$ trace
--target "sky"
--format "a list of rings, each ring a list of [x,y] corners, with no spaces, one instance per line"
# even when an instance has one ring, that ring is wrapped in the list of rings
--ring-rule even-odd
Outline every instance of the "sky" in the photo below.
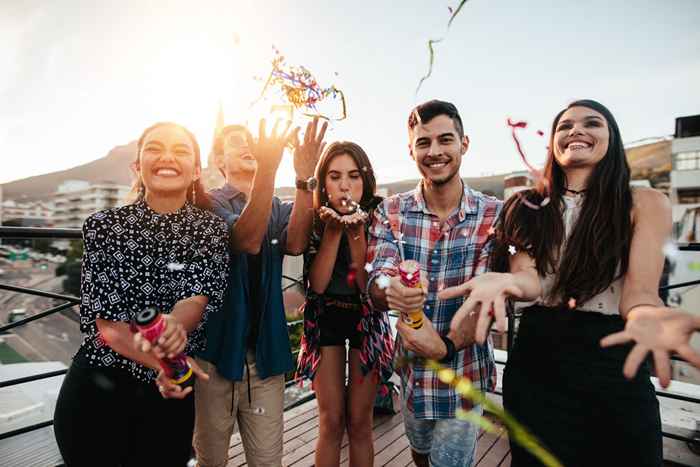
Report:
[[[625,142],[672,134],[676,117],[700,113],[700,2],[695,0],[612,2],[602,0],[572,1],[469,0],[448,30],[449,11],[459,0],[395,1],[151,1],[122,0],[118,2],[14,0],[0,2],[0,153],[3,160],[0,183],[76,166],[106,155],[113,147],[134,141],[153,122],[165,120],[182,123],[196,134],[205,155],[209,152],[219,104],[223,106],[226,123],[246,122],[259,115],[266,103],[250,106],[260,93],[263,85],[252,77],[268,75],[275,45],[291,64],[307,66],[323,86],[336,85],[347,97],[348,119],[332,124],[326,140],[350,140],[358,143],[368,152],[380,184],[419,176],[408,152],[407,115],[416,104],[434,98],[451,101],[459,108],[471,145],[461,167],[462,176],[478,176],[524,170],[505,121],[509,117],[530,123],[522,135],[528,157],[534,165],[543,163],[551,119],[570,101],[588,97],[604,103],[615,114]],[[416,94],[417,83],[428,67],[427,40],[445,38],[437,46],[433,74]],[[291,156],[286,157],[277,175],[277,187],[294,184]]]

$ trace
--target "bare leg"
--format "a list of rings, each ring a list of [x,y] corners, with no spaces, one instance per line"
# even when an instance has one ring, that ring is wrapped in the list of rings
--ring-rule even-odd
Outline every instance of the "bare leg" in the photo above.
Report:
[[[319,418],[319,437],[317,441],[315,455],[315,467],[337,467],[340,462],[340,449],[345,426],[344,414],[345,410],[345,348],[340,346],[325,346],[320,348],[321,356],[320,363],[314,378],[314,388],[318,402]]]
[[[426,454],[422,454],[418,453],[415,451],[411,450],[411,452],[413,460],[417,467],[429,467],[429,456]]]
[[[349,463],[350,467],[372,466],[374,462],[374,454],[372,433],[373,417],[373,407],[376,395],[376,376],[373,372],[363,377],[360,362],[360,352],[356,349],[351,349],[349,359],[349,369],[350,374],[349,383],[347,415],[347,426],[349,437]]]

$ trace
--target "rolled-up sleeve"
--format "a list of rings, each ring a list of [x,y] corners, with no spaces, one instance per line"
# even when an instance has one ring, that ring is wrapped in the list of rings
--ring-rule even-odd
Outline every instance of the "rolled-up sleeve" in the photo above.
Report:
[[[390,223],[386,214],[386,201],[376,208],[374,212],[372,224],[369,230],[369,240],[367,252],[367,258],[372,267],[368,279],[368,288],[372,286],[373,282],[381,275],[393,276],[397,274],[400,257],[397,241],[390,227]]]

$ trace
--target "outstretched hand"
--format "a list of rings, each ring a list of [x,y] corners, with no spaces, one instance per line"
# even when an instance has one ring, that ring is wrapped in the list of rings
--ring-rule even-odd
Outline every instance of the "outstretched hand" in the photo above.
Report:
[[[472,330],[466,329],[473,325],[473,318],[477,316],[476,329],[474,335],[477,342],[482,344],[486,341],[492,321],[495,320],[496,329],[503,333],[507,328],[507,318],[505,301],[510,296],[518,297],[522,296],[522,290],[513,283],[511,274],[503,273],[496,273],[490,272],[478,276],[460,285],[444,289],[437,295],[441,301],[466,295],[466,299],[454,316],[450,325],[451,332],[460,335],[470,335]]]
[[[667,387],[671,381],[670,353],[675,352],[696,367],[700,367],[700,354],[689,345],[692,334],[698,330],[698,322],[697,318],[685,312],[665,307],[649,306],[638,306],[633,309],[628,316],[624,331],[607,336],[601,340],[601,346],[606,347],[623,344],[630,342],[636,343],[628,355],[623,368],[624,375],[630,379],[634,377],[640,365],[651,351],[652,352],[657,376],[662,387]]]
[[[257,162],[258,166],[258,171],[266,173],[275,173],[280,165],[283,153],[290,137],[289,130],[291,125],[291,121],[286,121],[283,125],[282,120],[277,120],[269,136],[266,135],[266,123],[265,119],[261,119],[259,123],[259,129],[257,141],[248,130],[246,136],[250,150]],[[284,124],[282,132],[279,130]],[[294,130],[293,134],[297,132],[298,128]]]

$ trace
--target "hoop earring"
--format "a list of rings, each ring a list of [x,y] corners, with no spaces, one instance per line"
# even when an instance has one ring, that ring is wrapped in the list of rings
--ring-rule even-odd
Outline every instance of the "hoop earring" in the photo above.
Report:
[[[196,203],[196,195],[195,182],[193,182],[192,185],[192,204],[195,205]]]

